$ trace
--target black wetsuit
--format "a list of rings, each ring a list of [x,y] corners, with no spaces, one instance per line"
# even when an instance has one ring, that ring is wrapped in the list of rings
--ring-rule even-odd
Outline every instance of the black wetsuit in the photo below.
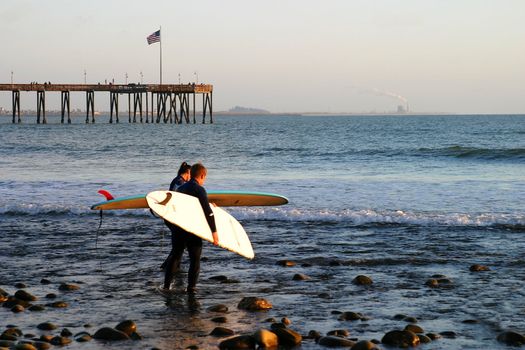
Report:
[[[172,233],[172,250],[166,267],[164,284],[164,288],[168,289],[173,279],[173,276],[180,262],[185,248],[187,248],[190,260],[190,264],[188,272],[188,285],[187,287],[189,291],[194,290],[197,282],[200,270],[200,261],[202,250],[202,239],[192,234],[173,224],[166,222]],[[208,223],[212,232],[216,231],[215,221],[212,210],[208,201],[207,193],[204,187],[200,186],[195,180],[191,180],[178,188],[177,191],[198,198],[205,214]]]
[[[179,175],[173,179],[169,187],[169,191],[176,191],[178,187],[182,186],[182,185],[187,182],[181,177],[183,176]]]

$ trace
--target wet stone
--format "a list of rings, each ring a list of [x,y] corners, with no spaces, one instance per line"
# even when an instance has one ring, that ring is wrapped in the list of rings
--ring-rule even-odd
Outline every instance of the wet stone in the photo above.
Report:
[[[363,318],[363,315],[359,313],[350,311],[351,312],[344,312],[339,316],[339,320],[347,321],[351,321],[360,320]]]
[[[20,300],[25,301],[36,301],[37,299],[37,298],[28,292],[24,290],[19,290],[15,292],[14,297]]]
[[[66,302],[62,301],[58,301],[56,302],[52,302],[54,303],[47,304],[47,306],[55,308],[67,308],[68,306],[68,304]]]
[[[46,350],[51,349],[51,344],[47,342],[39,341],[34,341],[33,344],[38,350]]]
[[[13,286],[18,289],[22,289],[27,288],[27,285],[23,283],[19,282],[20,283],[17,283]]]
[[[0,295],[3,296],[7,296],[9,295],[4,289],[0,288]]]
[[[331,335],[327,335],[329,336],[322,337],[318,340],[318,344],[327,347],[331,348],[342,347],[351,347],[355,344],[353,341],[337,336]]]
[[[501,333],[497,336],[497,340],[502,343],[505,343],[506,345],[515,346],[520,346],[525,345],[525,336],[517,332],[513,331],[506,331]]]
[[[25,310],[25,308],[21,305],[17,305],[19,304],[15,305],[11,308],[11,312],[16,313],[24,312]]]
[[[432,339],[431,339],[427,336],[423,334],[418,334],[419,340],[420,338],[420,343],[428,343],[432,342]]]
[[[296,263],[292,261],[288,260],[281,260],[277,262],[277,265],[285,267],[291,267],[296,266]]]
[[[490,271],[490,269],[489,267],[477,264],[473,264],[475,265],[471,265],[469,269],[472,272],[477,272],[486,271]]]
[[[49,280],[44,278],[42,278],[40,282],[42,284],[47,285],[53,283]]]
[[[92,338],[90,334],[86,332],[81,332],[75,335],[75,340],[78,342],[87,342],[92,340]]]
[[[352,346],[351,350],[376,350],[378,349],[377,344],[374,343],[374,342],[366,340],[361,340],[363,341],[359,341]]]
[[[340,261],[336,260],[331,260],[328,264],[328,265],[333,267],[337,266],[341,266],[343,264]]]
[[[61,331],[60,335],[64,337],[71,337],[73,334],[69,329],[65,328]]]
[[[120,322],[115,328],[115,329],[124,333],[128,335],[129,336],[131,336],[131,334],[137,331],[137,326],[135,322],[131,320],[127,320]]]
[[[125,340],[129,339],[129,336],[123,332],[120,331],[109,327],[104,327],[98,330],[97,330],[93,336],[93,338],[101,340],[116,341],[121,340]]]
[[[14,341],[6,340],[0,340],[0,347],[11,348],[13,347],[15,343]]]
[[[251,311],[258,311],[267,310],[272,308],[272,304],[266,300],[262,298],[252,297],[245,297],[239,302],[238,307],[240,309]]]
[[[285,325],[286,326],[288,326],[292,324],[292,322],[289,318],[285,317],[284,316],[281,320],[281,323]]]
[[[216,275],[218,276],[213,276],[209,278],[210,280],[219,281],[219,282],[228,280],[228,277],[224,275]]]
[[[416,317],[408,316],[404,318],[403,321],[410,323],[418,323],[418,321]]]
[[[30,311],[35,312],[37,312],[44,311],[45,309],[46,308],[42,305],[33,305],[27,309]]]
[[[54,330],[58,327],[57,326],[50,322],[45,322],[37,325],[37,328],[41,330]]]
[[[314,339],[317,340],[322,337],[322,334],[318,331],[314,330],[310,330],[307,337],[310,339]]]
[[[277,320],[275,318],[271,317],[272,318],[268,318],[264,320],[264,322],[273,323],[277,322]]]
[[[341,337],[347,337],[350,335],[350,331],[346,329],[336,329],[338,330],[333,330],[328,332],[327,335],[331,335]]]
[[[29,343],[17,343],[13,349],[18,350],[37,350],[37,349],[33,344]]]
[[[136,341],[141,340],[143,340],[143,336],[137,332],[132,332],[134,333],[131,333],[130,337],[131,339]]]
[[[59,290],[62,291],[74,291],[80,289],[80,287],[79,286],[74,284],[62,283],[61,285],[60,283]]]
[[[48,342],[49,343],[53,337],[52,335],[42,335],[41,337],[40,335],[40,340],[44,342]]]
[[[260,329],[255,332],[253,336],[257,344],[262,348],[274,348],[278,346],[278,339],[277,335],[273,332],[266,329]]]
[[[357,275],[359,276],[355,277],[353,281],[351,282],[357,285],[372,285],[373,283],[372,279],[370,277],[363,275]]]
[[[71,343],[72,341],[71,339],[66,337],[60,336],[56,336],[52,338],[50,342],[51,344],[59,346],[63,346]]]
[[[325,299],[329,299],[331,297],[329,293],[321,293],[317,296],[320,298]]]
[[[210,320],[217,323],[227,323],[227,318],[223,316],[219,316],[221,317],[215,317]]]
[[[417,334],[418,333],[424,333],[424,332],[423,328],[417,325],[413,324],[410,324],[405,327],[405,330],[407,330]]]
[[[388,332],[384,335],[381,341],[387,345],[399,347],[410,347],[417,346],[420,342],[419,337],[415,333],[408,331],[401,331],[396,330]]]
[[[392,318],[395,320],[403,320],[409,316],[402,314],[397,314]]]
[[[0,340],[5,341],[15,341],[19,338],[18,337],[17,335],[10,334],[6,334],[4,331],[4,333],[0,335]]]
[[[311,278],[307,276],[308,275],[297,273],[299,274],[295,274],[292,278],[292,280],[297,281],[303,281],[308,280]]]
[[[222,304],[217,304],[219,305],[215,305],[208,308],[207,310],[211,312],[225,313],[228,312],[228,308],[226,305]]]
[[[53,299],[57,298],[57,295],[54,293],[49,293],[44,297],[47,299]]]
[[[295,346],[300,344],[302,340],[302,336],[298,333],[290,329],[286,328],[272,328],[272,330],[277,336],[279,340],[279,344],[285,346]]]
[[[246,335],[242,335],[227,339],[223,341],[219,344],[219,349],[224,350],[238,350],[251,349],[255,349],[256,345],[256,341],[252,336]]]
[[[442,331],[444,332],[440,332],[440,335],[445,338],[453,339],[457,337],[457,334],[453,331]]]
[[[229,336],[234,334],[234,331],[230,329],[222,327],[216,327],[211,331],[210,335],[220,337]]]

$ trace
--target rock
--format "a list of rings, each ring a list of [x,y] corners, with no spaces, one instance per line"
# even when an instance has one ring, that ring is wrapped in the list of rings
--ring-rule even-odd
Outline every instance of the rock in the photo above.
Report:
[[[418,333],[424,333],[424,332],[423,328],[417,325],[413,324],[410,324],[405,327],[405,330],[407,330],[417,334]]]
[[[227,339],[223,341],[219,344],[219,349],[224,350],[252,350],[256,349],[256,343],[255,339],[251,336],[247,335],[242,335]]]
[[[444,332],[439,332],[441,333],[439,334],[445,338],[453,339],[457,337],[457,334],[453,331],[442,331]]]
[[[321,293],[317,295],[319,296],[317,297],[324,299],[329,299],[331,297],[329,293]]]
[[[63,284],[60,284],[59,289],[61,291],[74,291],[79,289],[81,288],[77,285],[65,283],[61,283]]]
[[[19,343],[15,345],[14,350],[37,350],[37,348],[36,347],[29,343]]]
[[[397,314],[392,318],[395,320],[403,320],[409,316],[402,314]]]
[[[58,327],[52,323],[48,322],[44,322],[37,325],[37,328],[41,330],[54,330]]]
[[[47,306],[55,308],[67,308],[68,306],[68,304],[66,302],[62,301],[56,301],[58,302],[49,303],[51,304],[46,304]]]
[[[17,305],[19,304],[15,305],[11,308],[11,312],[15,313],[19,313],[25,311],[25,308],[21,305]]]
[[[36,297],[24,290],[17,290],[19,291],[15,292],[14,297],[20,300],[27,301],[36,301],[37,299]]]
[[[69,329],[65,328],[61,331],[60,335],[63,337],[71,337],[73,334]]]
[[[355,344],[353,341],[337,336],[331,335],[327,335],[329,336],[322,337],[318,340],[318,344],[323,346],[332,348],[339,347],[351,347]]]
[[[285,267],[291,267],[296,266],[296,263],[292,261],[286,260],[281,260],[277,262],[277,266],[278,265]]]
[[[272,304],[266,300],[262,298],[252,297],[245,297],[238,303],[238,308],[241,309],[250,311],[254,311],[267,310],[272,308]]]
[[[21,283],[16,283],[14,286],[16,287],[14,288],[21,289],[27,288],[27,285],[23,283],[19,282]]]
[[[0,340],[0,347],[4,347],[10,349],[13,347],[14,347],[15,343],[14,341],[4,340]]]
[[[227,306],[222,304],[217,304],[219,305],[215,305],[208,308],[207,310],[211,312],[225,313],[228,311],[228,307]]]
[[[86,332],[82,332],[80,333],[75,335],[75,340],[78,342],[87,342],[91,340],[92,340],[92,338],[90,334]]]
[[[128,335],[125,333],[115,329],[108,327],[104,327],[100,329],[93,335],[93,339],[113,341],[124,340],[125,340],[129,339]]]
[[[271,330],[277,335],[279,342],[280,345],[287,346],[295,346],[300,344],[302,340],[302,336],[298,333],[290,329],[286,328],[275,328]]]
[[[33,344],[38,350],[49,350],[51,348],[51,344],[47,342],[39,341],[34,341]]]
[[[254,333],[253,337],[258,345],[262,348],[274,348],[278,346],[278,339],[277,335],[273,332],[266,329],[259,329]]]
[[[49,280],[44,278],[42,278],[40,282],[42,284],[47,285],[53,283]]]
[[[477,320],[469,319],[465,319],[467,320],[463,320],[462,323],[469,324],[476,324],[480,322]]]
[[[3,296],[7,296],[9,295],[4,289],[0,288],[0,295]]]
[[[18,336],[13,334],[6,334],[6,332],[5,332],[0,335],[0,340],[3,341],[14,341],[18,340]]]
[[[355,277],[353,281],[351,282],[357,285],[369,285],[373,284],[373,282],[371,278],[367,276],[363,275],[357,275],[359,276]]]
[[[45,309],[46,308],[42,305],[33,305],[27,309],[30,311],[35,312],[37,312],[44,311]]]
[[[8,297],[4,295],[0,294],[0,304],[3,303],[8,300]]]
[[[137,341],[137,340],[141,340],[143,339],[142,335],[141,335],[137,332],[133,332],[130,336],[131,339]]]
[[[232,335],[234,334],[234,331],[230,329],[222,327],[215,327],[210,333],[210,335],[214,336],[221,337]]]
[[[285,317],[284,316],[281,320],[281,324],[282,323],[286,326],[288,326],[292,324],[292,322],[289,318]]]
[[[41,335],[39,339],[44,342],[48,342],[49,343],[53,337],[52,335]]]
[[[329,262],[329,266],[333,267],[337,266],[341,266],[343,264],[340,261],[336,260],[332,260],[330,261]]]
[[[227,323],[227,318],[223,316],[219,316],[221,317],[216,317],[211,319],[211,321],[218,323]]]
[[[54,345],[61,346],[67,345],[71,343],[72,341],[71,339],[66,337],[60,336],[56,336],[51,339],[50,343]]]
[[[327,335],[332,336],[344,337],[348,337],[350,335],[350,331],[345,329],[336,329],[338,330],[333,330],[328,332]]]
[[[228,280],[228,277],[223,275],[219,275],[217,276],[213,276],[208,279],[218,281],[220,282]]]
[[[353,312],[349,311],[351,312],[344,312],[339,316],[339,320],[348,321],[352,321],[359,320],[363,318],[363,315],[359,313]]]
[[[437,288],[439,287],[439,283],[437,279],[430,279],[425,282],[425,285],[431,288]]]
[[[271,317],[271,318],[264,319],[266,320],[263,322],[273,323],[277,322],[275,318]]]
[[[431,339],[427,336],[423,334],[418,334],[418,335],[420,342],[420,343],[425,344],[423,343],[428,343],[432,342],[432,339]]]
[[[489,267],[477,264],[473,264],[475,265],[471,265],[469,269],[472,272],[477,272],[486,271],[490,271],[490,269]]]
[[[396,330],[388,332],[384,335],[381,341],[387,345],[399,347],[411,347],[419,345],[420,341],[418,336],[414,333],[409,331],[403,331]]]
[[[498,335],[497,338],[498,341],[510,346],[521,346],[525,344],[525,336],[519,333],[512,331],[505,331]]]
[[[9,308],[10,310],[13,306],[18,305],[20,305],[24,307],[25,308],[30,306],[31,305],[30,302],[22,300],[19,299],[13,296],[9,296],[7,300],[3,302],[2,306],[5,308]]]
[[[311,278],[306,275],[302,274],[300,274],[298,273],[293,276],[292,280],[297,281],[301,281],[308,280]]]
[[[351,350],[376,350],[378,349],[377,344],[367,340],[363,340],[356,343],[352,346]]]
[[[136,324],[134,321],[130,320],[126,320],[121,322],[115,327],[115,329],[124,333],[128,335],[129,336],[131,336],[132,333],[136,332],[137,328]]]
[[[414,324],[419,322],[418,321],[417,318],[410,316],[408,316],[404,318],[403,321]]]
[[[310,330],[308,334],[308,338],[311,339],[315,339],[316,341],[323,336],[322,335],[319,331],[314,330]]]
[[[49,293],[44,297],[47,299],[54,299],[58,296],[54,293]]]

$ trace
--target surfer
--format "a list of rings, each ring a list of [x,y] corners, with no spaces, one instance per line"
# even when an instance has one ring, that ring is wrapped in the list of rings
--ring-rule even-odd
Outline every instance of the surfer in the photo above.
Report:
[[[176,191],[178,187],[182,186],[185,183],[189,181],[191,176],[190,173],[191,165],[184,161],[180,166],[176,177],[172,181],[169,187],[169,191]],[[170,254],[161,265],[161,270],[164,270],[171,256],[171,251]],[[169,228],[171,224],[165,220],[166,224]],[[180,269],[180,260],[178,266],[176,266],[176,270]]]
[[[164,289],[169,289],[176,269],[180,262],[185,248],[187,248],[190,260],[190,264],[188,272],[188,278],[187,293],[195,293],[196,289],[196,285],[200,270],[200,262],[202,250],[202,238],[196,236],[171,223],[166,222],[172,234],[172,249],[166,265],[164,284]],[[193,196],[198,198],[213,236],[214,244],[218,245],[218,237],[213,212],[209,203],[207,193],[203,186],[207,175],[207,170],[202,164],[198,163],[192,166],[190,172],[191,180],[176,189],[179,192]]]

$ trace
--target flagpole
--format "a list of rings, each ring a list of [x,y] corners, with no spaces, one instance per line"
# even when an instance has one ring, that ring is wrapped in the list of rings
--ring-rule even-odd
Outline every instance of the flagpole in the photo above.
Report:
[[[159,36],[160,50],[160,83],[162,86],[162,37],[161,26],[159,26],[160,38]]]

